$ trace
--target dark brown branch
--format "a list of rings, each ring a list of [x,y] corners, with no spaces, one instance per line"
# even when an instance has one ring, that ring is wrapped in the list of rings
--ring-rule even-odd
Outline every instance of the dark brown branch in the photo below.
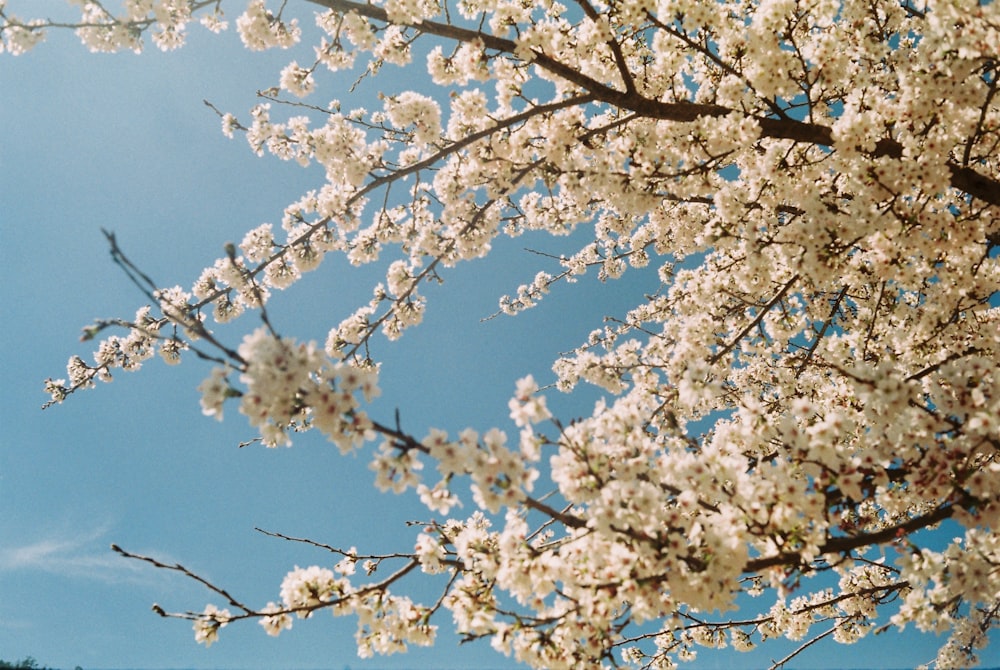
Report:
[[[353,598],[358,598],[377,591],[384,590],[407,575],[420,565],[420,561],[410,555],[401,555],[409,560],[396,571],[381,581],[363,586],[353,591],[348,591],[337,598],[304,605],[265,611],[258,611],[243,604],[232,596],[225,590],[179,564],[166,564],[154,558],[129,552],[112,543],[111,549],[124,557],[145,562],[158,568],[178,572],[202,585],[224,598],[232,606],[242,610],[242,614],[229,615],[218,621],[226,623],[247,619],[284,614],[306,614],[343,603]],[[203,619],[205,615],[197,612],[175,613],[168,612],[155,603],[152,610],[162,617],[195,620]]]
[[[801,645],[791,652],[785,657],[778,661],[775,661],[769,668],[769,670],[776,670],[785,666],[784,665],[807,649],[809,647],[832,634],[837,630],[838,626],[834,627],[812,638]]]
[[[921,516],[915,517],[904,523],[874,532],[865,534],[831,538],[818,549],[820,554],[838,554],[868,546],[884,544],[900,536],[904,536],[933,525],[951,517],[958,507],[954,504],[944,504],[933,511]],[[775,555],[748,561],[744,568],[744,572],[756,572],[782,565],[795,565],[799,560],[799,554],[794,552],[783,552]]]
[[[733,350],[739,343],[744,338],[755,328],[760,324],[770,310],[779,302],[780,302],[799,278],[796,274],[783,287],[767,304],[759,308],[760,310],[753,320],[734,338],[726,345],[709,359],[710,364],[715,364],[724,356]]]
[[[114,261],[126,274],[129,278],[153,304],[161,305],[160,310],[167,320],[183,328],[189,329],[221,351],[232,360],[244,365],[246,361],[234,350],[224,345],[213,336],[195,316],[188,316],[197,308],[189,306],[181,316],[168,314],[162,307],[160,300],[156,294],[159,289],[154,281],[139,269],[124,253],[119,246],[114,233],[101,229],[110,245],[110,252]],[[210,360],[216,359],[205,356]]]
[[[582,519],[559,511],[537,500],[530,497],[525,497],[521,502],[524,506],[542,513],[549,517],[558,521],[567,527],[574,528],[581,528],[586,527],[586,522]]]
[[[253,610],[236,599],[225,590],[208,581],[204,578],[192,572],[183,566],[177,563],[173,564],[166,564],[154,558],[129,552],[115,544],[111,544],[111,549],[115,552],[126,558],[136,559],[150,564],[158,568],[178,572],[200,583],[210,590],[216,593],[225,599],[231,605],[240,609],[248,614],[252,614]]]
[[[833,322],[840,307],[840,305],[846,295],[848,290],[848,286],[844,285],[835,300],[831,309],[830,315],[824,322],[816,336],[797,371],[797,375],[804,371],[830,326]]]
[[[634,78],[628,69],[626,60],[620,45],[616,40],[612,38],[607,43],[613,54],[617,68],[625,86],[627,93],[636,93],[636,88]],[[599,17],[597,10],[586,0],[576,0],[577,3],[587,16],[587,17],[596,22]]]
[[[702,117],[719,117],[726,116],[737,111],[724,106],[683,102],[666,102],[648,99],[633,90],[621,91],[598,81],[551,57],[537,51],[532,53],[534,64],[576,85],[593,96],[595,100],[651,118],[681,122],[690,122]],[[754,117],[761,127],[761,138],[785,139],[828,147],[834,145],[833,130],[826,126],[786,118]],[[517,45],[514,41],[479,31],[434,21],[424,21],[409,27],[421,32],[465,43],[480,42],[488,49],[509,54],[515,54]],[[987,203],[1000,207],[1000,181],[983,175],[968,167],[949,161],[947,166],[951,174],[951,186]],[[364,17],[388,23],[388,15],[382,8],[349,0],[308,0],[313,3],[341,13],[355,12]],[[902,158],[903,146],[895,140],[884,138],[877,143],[873,157]]]

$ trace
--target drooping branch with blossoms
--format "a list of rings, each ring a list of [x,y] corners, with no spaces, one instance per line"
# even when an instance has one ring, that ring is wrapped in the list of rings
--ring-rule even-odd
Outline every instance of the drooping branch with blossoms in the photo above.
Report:
[[[357,616],[359,653],[389,653],[432,642],[444,609],[460,633],[537,667],[671,667],[701,646],[749,649],[775,636],[804,641],[785,661],[828,637],[845,644],[892,626],[951,633],[934,662],[938,668],[971,665],[1000,618],[1000,305],[1000,107],[997,103],[1000,8],[964,0],[572,2],[311,0],[322,35],[313,63],[291,62],[245,121],[220,110],[225,134],[244,134],[253,151],[325,169],[325,183],[286,208],[279,233],[270,223],[253,228],[186,289],[156,286],[109,236],[114,257],[151,300],[133,319],[110,319],[84,329],[88,341],[114,327],[125,331],[102,340],[93,363],[73,357],[66,377],[45,382],[53,403],[159,354],[171,364],[191,354],[215,364],[201,388],[203,413],[221,419],[226,404],[237,404],[266,446],[289,445],[297,432],[318,430],[347,454],[375,444],[372,466],[381,489],[415,489],[430,511],[446,514],[469,497],[478,510],[468,518],[423,524],[411,550],[375,557],[316,543],[340,557],[336,565],[293,570],[280,586],[280,601],[252,607],[184,568],[118,549],[120,554],[195,578],[230,607],[161,614],[193,620],[197,640],[210,644],[227,624],[255,618],[274,636],[321,609]],[[508,315],[535,307],[554,286],[596,269],[603,281],[654,264],[662,286],[554,363],[552,382],[563,393],[585,381],[607,392],[590,416],[570,421],[552,416],[534,376],[520,380],[508,410],[520,433],[462,428],[413,436],[397,421],[378,420],[377,333],[392,341],[421,321],[426,301],[419,288],[460,262],[487,256],[496,237],[536,230],[560,236],[592,229],[592,240],[559,256],[499,306]],[[127,0],[121,15],[88,1],[78,24],[20,19],[0,0],[0,39],[6,52],[22,54],[51,28],[72,27],[91,50],[141,49],[144,32],[163,50],[179,47],[192,20],[223,30],[223,1]],[[288,289],[333,251],[358,265],[393,258],[369,301],[332,328],[324,347],[282,336],[266,314],[271,292]],[[440,94],[393,91],[378,111],[297,102],[315,93],[323,67],[377,77],[385,66],[411,67],[419,54]],[[248,49],[288,47],[302,38],[293,13],[309,3],[251,1],[235,23]],[[400,593],[417,574],[445,575],[437,602],[419,605]],[[255,313],[240,345],[224,344],[211,327]],[[766,594],[774,602],[739,620],[723,613]],[[953,543],[935,547],[925,531],[947,522],[956,531]]]

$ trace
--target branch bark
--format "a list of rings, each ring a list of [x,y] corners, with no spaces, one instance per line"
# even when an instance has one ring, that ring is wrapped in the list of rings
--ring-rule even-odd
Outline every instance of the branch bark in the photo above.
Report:
[[[532,63],[576,85],[593,96],[594,100],[636,113],[643,117],[680,122],[691,122],[703,117],[720,117],[735,113],[733,109],[720,105],[683,102],[665,102],[646,98],[634,90],[621,91],[598,81],[543,53],[534,51]],[[786,118],[782,119],[760,116],[755,116],[761,128],[761,138],[785,139],[828,147],[835,145],[832,129],[826,126]],[[513,55],[518,48],[516,42],[487,33],[436,21],[425,21],[407,26],[420,32],[465,43],[479,41],[488,49]],[[951,175],[950,183],[955,188],[988,204],[1000,207],[1000,180],[984,175],[969,167],[950,160],[947,165]],[[350,0],[307,0],[317,5],[342,13],[354,12],[369,19],[390,23],[387,13],[382,8]],[[902,144],[887,137],[878,143],[872,157],[902,158]]]
[[[911,519],[904,523],[875,532],[858,535],[831,538],[819,548],[822,554],[840,554],[867,546],[884,544],[901,535],[907,535],[945,520],[953,516],[957,508],[957,504],[945,504],[928,513]],[[778,554],[749,561],[744,567],[744,573],[752,573],[781,565],[795,565],[799,558],[796,552],[783,552]]]

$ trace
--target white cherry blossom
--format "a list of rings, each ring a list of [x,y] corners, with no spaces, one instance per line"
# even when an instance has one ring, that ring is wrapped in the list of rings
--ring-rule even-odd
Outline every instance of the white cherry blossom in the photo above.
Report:
[[[397,555],[340,551],[342,562],[290,571],[280,587],[280,604],[172,614],[193,621],[197,641],[212,644],[225,624],[255,618],[273,636],[320,609],[357,616],[360,655],[385,654],[432,643],[442,620],[533,667],[671,667],[725,646],[746,652],[774,638],[851,644],[890,624],[946,634],[934,667],[972,666],[1000,620],[1000,306],[1000,98],[997,94],[1000,5],[962,0],[783,0],[574,3],[468,0],[449,5],[422,0],[317,0],[315,61],[291,58],[249,113],[219,112],[225,135],[243,134],[255,154],[322,167],[323,182],[286,207],[280,225],[248,221],[246,236],[184,288],[152,286],[108,234],[114,256],[151,300],[134,318],[96,321],[82,339],[99,341],[93,357],[73,356],[64,378],[44,382],[52,403],[143,365],[158,351],[169,364],[204,357],[215,365],[200,387],[202,412],[219,420],[231,400],[269,446],[290,445],[298,433],[316,429],[345,453],[369,448],[376,487],[397,492],[412,489],[432,514],[468,516],[424,523]],[[428,305],[423,284],[448,279],[450,267],[489,255],[498,237],[549,233],[560,248],[499,301],[499,314],[518,315],[592,271],[605,283],[649,266],[660,284],[601,324],[585,324],[578,347],[517,382],[506,410],[518,434],[488,426],[435,428],[415,437],[378,402],[379,348],[421,323]],[[120,16],[84,1],[77,24],[19,19],[12,0],[0,3],[0,51],[21,55],[67,24],[92,51],[141,50],[144,33],[161,49],[179,48],[192,21],[220,31],[225,4],[247,49],[290,48],[302,39],[297,5],[267,1],[131,0]],[[333,316],[324,347],[280,335],[266,308],[274,290],[290,290],[331,252],[356,265],[384,262],[385,276],[354,311]],[[338,101],[289,107],[281,95],[321,96],[326,69],[377,75],[390,66],[426,72],[422,85],[385,90],[378,110],[352,109]],[[552,414],[549,387],[571,394],[583,382],[603,394],[589,414],[572,420]],[[422,605],[403,595],[410,574],[449,574],[438,600]],[[227,322],[246,333],[241,345],[228,344],[212,329]],[[731,614],[744,595],[764,600],[744,619]],[[944,525],[956,538],[943,546],[926,530]]]

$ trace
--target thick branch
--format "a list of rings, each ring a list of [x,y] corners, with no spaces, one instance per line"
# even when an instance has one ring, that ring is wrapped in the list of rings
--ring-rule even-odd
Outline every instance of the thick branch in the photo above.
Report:
[[[904,523],[874,532],[859,535],[831,538],[819,548],[822,554],[839,554],[868,546],[884,544],[900,536],[907,535],[940,522],[953,516],[957,508],[956,504],[946,504],[924,515],[915,517]],[[792,552],[785,552],[774,555],[749,561],[744,567],[744,572],[751,573],[782,565],[794,565],[799,559],[799,554]]]
[[[690,122],[702,117],[723,117],[736,111],[720,105],[685,102],[665,102],[646,98],[633,89],[621,91],[590,77],[562,62],[537,51],[532,54],[534,64],[574,84],[594,96],[595,100],[650,118],[682,122]],[[834,143],[832,129],[826,126],[785,118],[755,117],[761,128],[761,138],[784,139],[831,147]],[[514,55],[518,46],[514,41],[479,31],[434,21],[424,21],[410,26],[421,32],[465,43],[478,41],[488,49]],[[951,175],[951,186],[987,203],[1000,207],[1000,181],[983,175],[968,167],[949,160],[947,165]],[[364,17],[388,23],[388,15],[382,8],[349,0],[308,0],[313,3],[341,13],[355,12]],[[902,145],[894,140],[886,138],[877,144],[873,157],[902,157]]]

